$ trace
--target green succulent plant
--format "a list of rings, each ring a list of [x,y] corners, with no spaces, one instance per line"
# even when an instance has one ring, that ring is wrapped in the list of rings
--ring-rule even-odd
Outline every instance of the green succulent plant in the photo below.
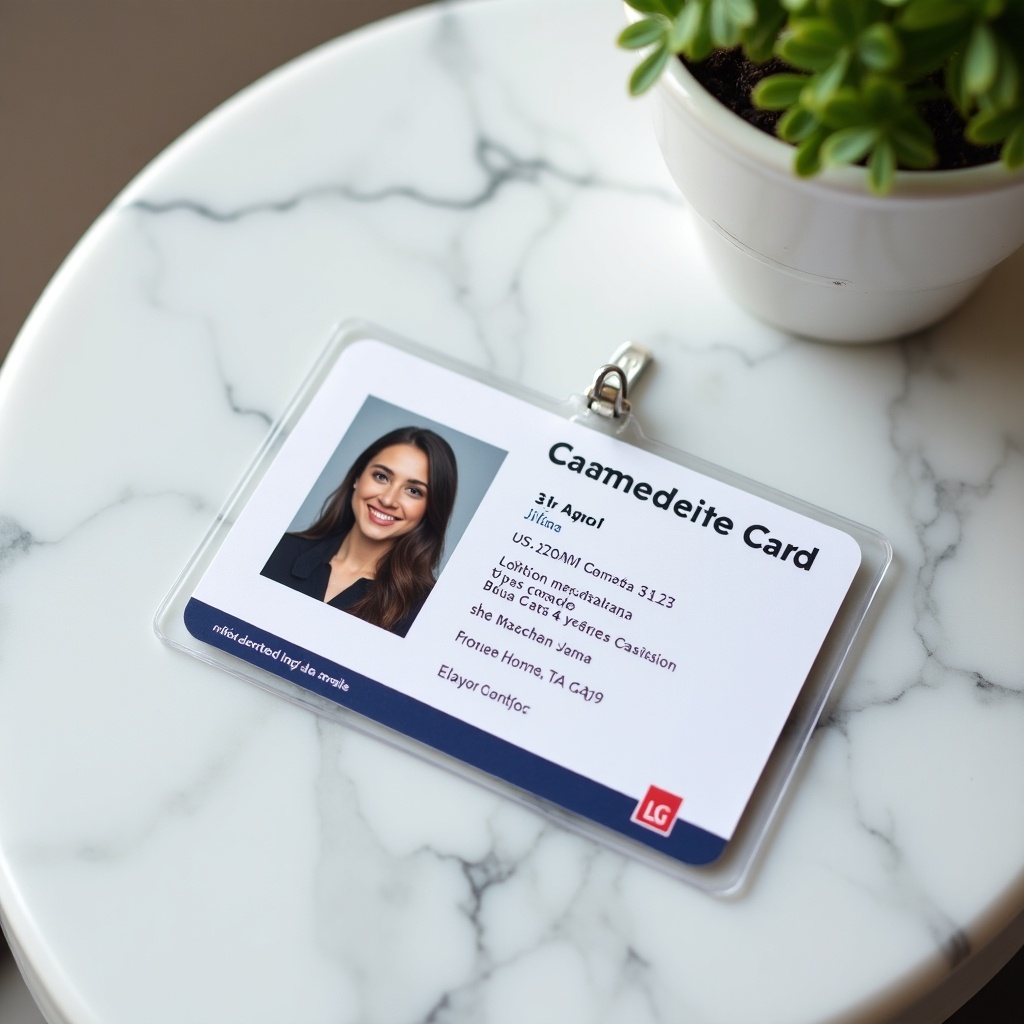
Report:
[[[865,163],[871,189],[882,194],[891,188],[897,168],[920,170],[934,167],[938,159],[932,130],[922,115],[922,105],[945,95],[962,118],[966,141],[976,146],[999,146],[1001,163],[1012,170],[1024,165],[1024,0],[625,0],[641,17],[622,32],[617,42],[626,49],[648,51],[630,79],[630,92],[640,94],[652,86],[675,54],[697,64],[716,50],[739,49],[756,65],[778,57],[789,70],[765,76],[755,87],[751,98],[756,107],[782,112],[775,132],[795,147],[794,169],[800,176],[810,176],[829,165]]]

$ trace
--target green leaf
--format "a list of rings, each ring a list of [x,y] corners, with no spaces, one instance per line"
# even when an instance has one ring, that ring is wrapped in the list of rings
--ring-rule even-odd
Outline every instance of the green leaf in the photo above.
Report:
[[[740,43],[740,26],[732,19],[728,3],[723,0],[711,0],[708,12],[708,27],[711,39],[716,49],[725,50],[731,49]]]
[[[822,71],[831,65],[838,51],[843,47],[845,40],[830,23],[821,19],[807,19],[794,23],[781,39],[778,47],[779,55],[792,66],[803,70]]]
[[[794,159],[794,172],[801,177],[810,177],[819,172],[822,167],[820,156],[821,145],[824,137],[820,130],[811,135],[797,147]]]
[[[897,163],[901,166],[909,169],[922,170],[935,166],[938,158],[930,131],[922,122],[923,135],[918,129],[916,124],[903,126],[893,131],[890,138]]]
[[[774,36],[760,31],[755,35],[743,39],[743,53],[751,62],[760,65],[768,62],[773,55],[774,47]]]
[[[706,6],[699,8],[701,15],[697,22],[696,31],[687,52],[687,56],[694,61],[704,60],[715,49],[710,30],[710,20]]]
[[[970,96],[980,96],[988,90],[996,79],[998,55],[996,40],[991,28],[987,24],[979,23],[973,29],[965,51],[963,72],[965,89]]]
[[[663,18],[645,18],[625,28],[619,36],[617,41],[619,46],[625,49],[640,49],[656,43],[664,38],[668,32],[669,26]]]
[[[1018,123],[1024,120],[1024,113],[1019,109],[1001,111],[993,109],[978,113],[966,124],[965,135],[972,144],[982,146],[993,145],[1003,142]]]
[[[758,17],[757,5],[751,0],[715,0],[718,4],[726,9],[729,18],[738,26],[744,27],[754,24]]]
[[[785,141],[792,143],[801,143],[807,139],[820,128],[820,120],[810,111],[801,107],[796,107],[789,110],[780,119],[776,127],[776,134]]]
[[[1024,166],[1024,121],[1009,135],[1001,153],[1001,161],[1010,169],[1017,169]]]
[[[903,58],[901,72],[907,81],[927,75],[943,66],[946,62],[963,44],[964,33],[962,24],[956,22],[923,31],[900,31],[900,37],[903,49]]]
[[[868,169],[869,187],[877,194],[884,194],[890,191],[893,183],[896,167],[895,155],[891,146],[888,142],[883,140],[873,150],[868,160]]]
[[[909,109],[906,99],[905,91],[899,83],[887,77],[874,75],[863,83],[862,98],[870,117],[875,120],[881,120],[885,118],[894,118]]]
[[[646,14],[660,14],[670,16],[674,16],[676,12],[673,8],[677,6],[676,4],[667,4],[661,0],[625,0],[628,6],[641,13]]]
[[[867,67],[878,71],[891,70],[898,66],[902,58],[902,47],[897,34],[889,23],[876,23],[863,32],[858,40],[857,53],[860,59]]]
[[[1006,109],[1016,105],[1020,96],[1020,76],[1016,58],[1012,49],[1004,40],[1000,45],[1000,52],[998,64],[999,70],[989,94],[992,101],[999,108]]]
[[[899,119],[894,130],[894,135],[907,140],[908,145],[931,149],[934,141],[932,130],[924,119],[912,105],[908,105]]]
[[[789,30],[792,38],[803,45],[816,48],[825,52],[831,52],[845,43],[846,39],[834,23],[824,18],[799,18],[791,21]]]
[[[863,159],[877,142],[880,134],[876,128],[867,126],[842,129],[829,136],[822,145],[821,158],[826,163],[839,165],[856,163]]]
[[[912,0],[905,7],[899,18],[899,24],[902,28],[910,30],[920,30],[953,23],[971,16],[970,6],[960,0]]]
[[[745,28],[743,35],[744,52],[751,61],[760,64],[766,63],[773,55],[776,41],[785,23],[786,13],[782,7],[776,3],[763,5],[755,22]]]
[[[823,107],[821,111],[822,120],[826,125],[834,130],[856,126],[863,125],[871,120],[864,102],[859,93],[851,87],[844,87],[836,92]]]
[[[844,40],[848,40],[856,36],[859,30],[857,17],[863,5],[850,3],[849,0],[839,0],[839,2],[830,2],[830,0],[820,0],[819,6],[821,11],[839,32]]]
[[[788,109],[797,103],[809,80],[808,76],[792,74],[775,74],[759,81],[752,91],[751,97],[754,104],[762,109],[775,110]]]
[[[828,68],[821,73],[813,77],[809,85],[806,102],[809,106],[824,107],[842,85],[850,64],[850,54],[846,51],[840,51],[835,60]]]
[[[699,33],[705,9],[698,3],[692,2],[685,5],[674,19],[668,39],[668,45],[674,53],[684,53],[693,58],[693,49]]]
[[[629,89],[632,95],[637,96],[647,91],[656,81],[665,67],[670,56],[670,51],[666,46],[661,45],[645,58],[632,74],[629,83]]]
[[[966,116],[971,107],[971,99],[965,88],[965,76],[963,72],[964,61],[962,53],[956,53],[950,59],[946,68],[946,88],[949,96],[962,116]]]

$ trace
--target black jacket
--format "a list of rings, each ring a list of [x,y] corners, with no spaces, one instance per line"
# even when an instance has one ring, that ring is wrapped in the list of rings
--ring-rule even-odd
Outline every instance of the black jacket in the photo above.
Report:
[[[330,576],[330,560],[337,553],[344,535],[332,535],[320,540],[313,540],[286,533],[276,547],[261,572],[262,576],[283,584],[316,600],[323,602]],[[347,611],[370,591],[374,584],[373,580],[361,577],[327,603],[340,610]],[[425,600],[425,594],[390,631],[404,638]]]

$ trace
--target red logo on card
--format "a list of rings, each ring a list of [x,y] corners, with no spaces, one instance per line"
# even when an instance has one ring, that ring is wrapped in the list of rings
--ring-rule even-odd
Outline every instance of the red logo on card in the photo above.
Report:
[[[631,821],[665,835],[670,833],[675,822],[679,809],[683,802],[683,798],[651,785],[646,794],[637,805],[631,817]]]

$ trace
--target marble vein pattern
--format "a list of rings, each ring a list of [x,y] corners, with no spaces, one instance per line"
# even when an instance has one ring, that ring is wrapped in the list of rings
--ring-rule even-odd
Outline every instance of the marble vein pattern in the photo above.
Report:
[[[8,926],[59,1024],[304,1020],[308,1024],[668,1024],[929,1024],[913,1004],[965,965],[1024,907],[1024,456],[1024,356],[1019,343],[1022,254],[1010,259],[961,313],[928,333],[891,345],[850,348],[815,345],[760,326],[727,298],[703,262],[689,214],[661,165],[644,108],[624,96],[630,60],[612,47],[622,11],[612,0],[495,0],[432,6],[328,45],[255,85],[185,135],[133,183],[79,245],[28,322],[0,381],[0,888]],[[878,528],[892,540],[898,566],[848,678],[830,705],[745,892],[718,901],[425,762],[160,646],[150,627],[153,613],[337,322],[356,315],[553,396],[573,393],[623,339],[651,345],[657,366],[636,397],[646,433]]]

